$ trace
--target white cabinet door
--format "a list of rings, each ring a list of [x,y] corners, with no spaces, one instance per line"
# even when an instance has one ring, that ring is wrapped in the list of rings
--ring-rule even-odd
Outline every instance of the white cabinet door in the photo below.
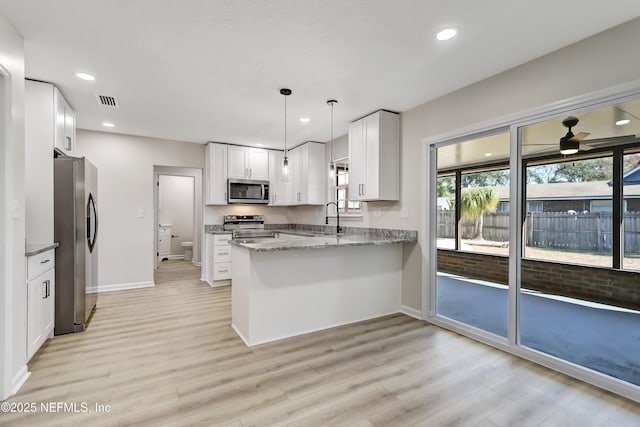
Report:
[[[70,154],[70,149],[67,149],[65,138],[65,106],[66,102],[57,88],[54,88],[54,95],[52,100],[53,104],[54,122],[54,146],[66,154]]]
[[[48,297],[47,284],[48,271],[28,282],[28,299],[27,314],[28,312],[27,326],[28,330],[27,353],[29,360],[47,338],[43,327],[44,319],[44,313],[45,301]]]
[[[291,194],[292,192],[290,174],[284,175],[282,172],[282,166],[284,153],[281,151],[269,151],[269,158],[270,204],[278,206],[286,206],[291,204]]]
[[[349,198],[352,200],[363,200],[364,196],[362,190],[364,184],[366,173],[366,144],[364,132],[364,123],[362,119],[351,124],[349,128],[349,139],[348,143],[349,147]]]
[[[304,182],[304,171],[302,163],[302,151],[299,146],[294,149],[289,151],[288,155],[289,159],[289,166],[290,170],[289,175],[292,182],[291,186],[292,192],[291,205],[298,205],[302,204],[302,199]]]
[[[216,235],[210,233],[206,233],[205,236],[205,280],[210,283],[213,282],[214,270],[214,245],[215,247],[214,239]]]
[[[75,153],[76,139],[76,117],[74,112],[69,105],[65,99],[64,106],[64,144],[65,148],[69,151],[72,156]]]
[[[309,142],[295,148],[290,151],[290,176],[292,191],[292,205],[320,205],[325,203],[325,173],[326,167],[324,158],[324,144]]]
[[[205,205],[223,205],[227,204],[227,160],[228,146],[224,144],[209,143],[206,147],[205,184],[206,188],[205,193]]]
[[[380,142],[380,118],[379,114],[374,114],[364,118],[364,124],[365,156],[365,165],[363,185],[361,189],[362,196],[364,200],[374,200],[379,198],[379,167],[380,159],[379,154]]]
[[[349,176],[350,183],[349,194],[351,200],[375,201],[380,200],[399,200],[399,114],[383,111],[379,111],[351,124],[349,131],[349,161],[350,165]]]
[[[248,173],[249,179],[258,180],[269,180],[269,162],[268,151],[264,149],[252,148],[248,148],[248,152],[247,156],[248,160]]]
[[[248,152],[247,147],[243,147],[230,145],[228,148],[228,178],[249,179]]]
[[[47,289],[45,289],[46,297],[43,301],[42,314],[42,327],[45,341],[53,331],[55,322],[55,269],[50,269],[45,275],[46,285]]]
[[[27,355],[29,359],[36,353],[41,346],[52,333],[54,328],[55,320],[55,271],[52,264],[47,264],[49,268],[38,276],[27,282]]]
[[[54,146],[67,155],[73,155],[75,146],[75,115],[72,109],[57,88],[54,88],[54,97],[51,101],[54,106]]]
[[[306,194],[304,200],[307,205],[322,205],[325,203],[327,175],[328,166],[325,162],[325,148],[324,144],[316,143],[306,143],[307,149],[303,154],[307,158],[302,162],[306,172],[305,177],[305,188]]]

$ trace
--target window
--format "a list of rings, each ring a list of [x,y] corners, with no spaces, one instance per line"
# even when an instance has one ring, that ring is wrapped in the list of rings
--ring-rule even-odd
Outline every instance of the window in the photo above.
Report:
[[[624,252],[622,265],[624,269],[636,271],[640,271],[640,152],[628,150],[624,152],[623,161],[623,190],[622,188],[624,202],[623,221],[624,227],[623,242]]]
[[[610,182],[613,176],[613,156],[609,153],[594,158],[571,160],[560,158],[528,166],[526,170],[528,181],[526,188],[527,205],[528,209],[525,222],[525,258],[608,267],[612,267],[613,227],[613,190]]]
[[[335,165],[336,165],[335,172],[336,173],[335,180],[336,201],[340,213],[355,214],[361,213],[361,202],[357,201],[353,201],[349,199],[349,159],[347,158],[336,160]]]

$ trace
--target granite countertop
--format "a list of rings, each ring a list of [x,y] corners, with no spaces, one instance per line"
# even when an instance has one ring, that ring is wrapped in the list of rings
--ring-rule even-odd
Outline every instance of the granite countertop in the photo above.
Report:
[[[52,243],[26,244],[25,254],[27,257],[34,256],[39,254],[59,247],[59,243],[56,242]]]
[[[287,229],[289,230],[279,230],[279,238],[244,239],[230,240],[231,245],[259,252],[270,251],[281,251],[299,249],[317,249],[330,247],[376,245],[404,243],[417,243],[417,232],[413,231],[373,229],[363,229],[363,233],[349,232],[339,235],[322,233],[315,233],[308,231]]]

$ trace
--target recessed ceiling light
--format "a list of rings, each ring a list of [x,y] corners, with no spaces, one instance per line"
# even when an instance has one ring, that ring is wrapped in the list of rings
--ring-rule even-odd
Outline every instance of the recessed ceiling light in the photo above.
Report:
[[[113,123],[107,122],[102,122],[102,126],[110,128],[113,128],[115,125]]]
[[[263,147],[266,145],[262,143],[256,143],[255,145],[259,147]]]
[[[308,117],[301,117],[299,120],[301,121],[299,122],[306,123],[310,122],[310,118]]]
[[[456,36],[456,35],[458,31],[456,28],[446,28],[441,30],[436,34],[436,38],[441,41],[444,41],[449,40]]]
[[[487,152],[483,155],[485,155],[485,157],[489,157],[493,155],[492,154],[491,152]]]
[[[87,73],[81,72],[77,73],[76,72],[76,76],[81,79],[83,80],[90,81],[94,81],[95,79],[96,78],[92,75]]]
[[[614,123],[618,126],[622,126],[630,123],[630,120],[628,119],[622,119],[624,120],[619,120]]]

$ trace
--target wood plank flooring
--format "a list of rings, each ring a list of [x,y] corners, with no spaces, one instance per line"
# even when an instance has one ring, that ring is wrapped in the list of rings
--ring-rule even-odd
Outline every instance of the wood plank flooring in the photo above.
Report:
[[[230,287],[212,288],[199,281],[199,270],[184,261],[163,262],[157,274],[155,288],[101,294],[97,310],[87,331],[50,339],[30,363],[31,376],[18,395],[8,401],[16,403],[36,403],[38,411],[24,414],[0,413],[0,425],[23,426],[77,425],[92,426],[166,425],[253,426],[477,426],[640,426],[640,405],[455,334],[402,315],[394,315],[251,348],[246,347],[230,327]],[[42,413],[40,402],[76,403],[80,412]],[[110,412],[96,412],[95,404],[109,406]],[[89,412],[83,414],[81,404],[87,404]]]

